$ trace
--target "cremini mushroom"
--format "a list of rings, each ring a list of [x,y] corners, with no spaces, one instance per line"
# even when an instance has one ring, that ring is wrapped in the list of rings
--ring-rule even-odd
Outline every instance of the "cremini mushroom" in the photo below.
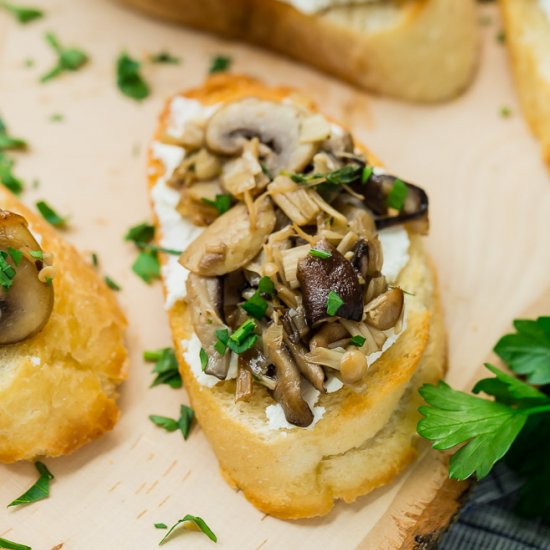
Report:
[[[365,308],[365,322],[369,325],[379,330],[386,330],[394,326],[398,321],[403,311],[404,299],[404,292],[399,288],[391,288],[367,304]]]
[[[356,273],[350,262],[331,245],[327,240],[323,239],[316,244],[316,249],[330,254],[330,257],[322,258],[309,254],[298,262],[297,276],[303,295],[303,303],[308,323],[311,327],[334,315],[340,317],[357,321],[361,320],[363,313],[363,293]],[[328,296],[331,292],[336,293],[343,303],[334,314],[328,314],[327,309]]]
[[[222,286],[218,278],[211,278],[201,277],[191,273],[186,282],[188,300],[194,306],[189,308],[193,328],[202,345],[208,357],[207,365],[204,369],[206,373],[217,377],[225,380],[229,369],[230,353],[226,351],[222,356],[214,347],[217,341],[216,331],[229,328],[223,322],[221,318]]]
[[[276,219],[271,200],[268,196],[263,195],[254,202],[256,217],[255,227],[251,227],[249,212],[245,204],[241,202],[219,217],[196,238],[183,253],[180,258],[180,263],[191,272],[207,277],[223,275],[241,268],[255,257],[260,251],[265,239],[272,231],[275,226]]]
[[[311,160],[317,149],[317,145],[310,143],[300,143],[301,123],[304,115],[293,105],[279,103],[253,98],[248,98],[230,103],[216,111],[210,119],[206,129],[206,142],[209,149],[214,152],[224,155],[240,155],[247,140],[257,137],[262,145],[268,146],[272,153],[264,158],[267,170],[274,175],[284,170],[293,172],[302,170]]]
[[[20,215],[7,211],[0,211],[0,252],[2,256],[3,274],[6,281],[0,292],[0,345],[11,344],[27,339],[40,331],[48,321],[52,312],[54,297],[53,287],[50,282],[40,282],[39,273],[44,267],[41,248],[29,230],[25,219]]]

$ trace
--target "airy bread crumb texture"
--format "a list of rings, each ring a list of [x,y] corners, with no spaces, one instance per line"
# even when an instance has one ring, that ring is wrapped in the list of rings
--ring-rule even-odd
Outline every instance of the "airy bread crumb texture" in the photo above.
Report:
[[[105,432],[112,429],[119,417],[116,387],[127,375],[128,364],[124,336],[126,321],[113,295],[96,273],[70,244],[63,240],[50,225],[25,207],[12,195],[0,187],[0,208],[17,212],[26,218],[32,230],[41,236],[43,250],[53,253],[56,275],[53,282],[55,298],[52,315],[42,331],[29,339],[19,343],[0,347],[0,461],[8,463],[20,460],[32,460],[40,456],[53,457],[70,453]]]
[[[364,388],[359,391],[346,387],[335,393],[321,395],[318,404],[326,409],[323,418],[310,429],[267,430],[265,408],[275,402],[263,387],[256,385],[251,401],[234,403],[235,381],[228,381],[209,388],[200,385],[184,360],[182,342],[191,337],[192,329],[188,306],[180,300],[169,312],[169,319],[182,375],[198,420],[217,456],[222,473],[230,484],[241,489],[247,499],[264,512],[284,519],[297,519],[327,514],[339,498],[349,502],[392,480],[415,457],[416,425],[420,400],[417,389],[423,383],[434,382],[443,376],[446,363],[446,341],[434,270],[418,236],[411,235],[410,260],[399,276],[398,285],[414,294],[407,296],[407,328],[396,343],[369,369]],[[291,96],[316,109],[301,96],[285,88],[268,88],[247,77],[220,75],[209,80],[203,87],[183,94],[208,104],[234,100],[249,96],[258,96],[275,101]],[[150,156],[149,185],[151,189],[163,172],[163,166]],[[168,105],[161,116],[157,137],[164,133],[167,123]],[[371,163],[376,162],[374,156],[361,146]]]

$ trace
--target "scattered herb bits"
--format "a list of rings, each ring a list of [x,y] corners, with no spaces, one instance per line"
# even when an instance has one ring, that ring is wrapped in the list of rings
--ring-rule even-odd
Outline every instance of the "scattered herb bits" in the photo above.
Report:
[[[402,180],[397,178],[394,182],[392,188],[387,197],[386,202],[387,206],[394,209],[398,211],[402,210],[405,204],[406,199],[408,195],[408,187]]]
[[[275,289],[274,284],[270,277],[266,276],[263,276],[260,280],[259,282],[258,289],[260,293],[265,294],[271,296],[275,293]]]
[[[0,154],[0,182],[10,191],[16,195],[20,195],[24,189],[24,184],[22,180],[15,176],[13,172],[14,161]]]
[[[162,384],[166,384],[175,389],[178,389],[182,387],[182,380],[180,375],[177,361],[174,350],[171,348],[164,348],[156,350],[145,351],[143,355],[145,361],[155,363],[152,373],[157,375],[153,381],[150,387],[154,387]]]
[[[155,523],[154,526],[157,529],[168,529],[168,526],[166,524],[162,523]]]
[[[230,69],[232,62],[232,58],[228,56],[224,55],[217,55],[211,59],[211,64],[209,70],[209,74],[214,74],[220,72],[228,71]]]
[[[14,542],[4,538],[0,538],[0,548],[8,550],[31,550],[33,549],[29,546],[22,544]]]
[[[169,530],[160,542],[159,545],[163,545],[170,538],[171,538],[176,529],[187,522],[191,522],[195,524],[200,530],[203,533],[211,540],[214,542],[217,542],[217,537],[214,533],[206,523],[201,517],[195,516],[188,514],[181,519],[176,522]]]
[[[171,418],[163,416],[155,415],[150,415],[149,418],[153,424],[169,432],[177,431],[178,427],[178,422]]]
[[[345,303],[340,296],[336,292],[331,290],[328,295],[327,299],[326,310],[328,315],[332,316],[336,315],[341,306]]]
[[[58,228],[62,228],[66,226],[66,218],[62,217],[49,205],[44,201],[37,201],[36,206],[42,217],[52,225]]]
[[[229,194],[217,194],[215,200],[213,200],[206,198],[201,199],[204,203],[214,207],[217,209],[220,215],[226,212],[231,208],[232,202],[232,196]]]
[[[181,63],[181,59],[171,54],[167,51],[162,51],[158,53],[151,55],[149,59],[152,63],[163,64],[170,64],[177,65]]]
[[[350,340],[350,345],[355,345],[353,346],[361,347],[365,344],[366,338],[360,335],[354,335]]]
[[[259,292],[256,292],[253,296],[244,302],[241,307],[250,315],[256,319],[260,320],[264,317],[266,312],[268,308],[268,302],[261,296]]]
[[[42,462],[36,461],[35,466],[39,474],[39,478],[32,487],[19,497],[10,503],[7,507],[29,504],[33,503],[46,498],[49,496],[50,481],[54,480],[54,476]]]
[[[111,277],[105,275],[104,280],[106,284],[110,289],[114,291],[118,291],[122,290],[122,287],[114,281]]]
[[[78,70],[86,64],[89,60],[88,55],[82,50],[78,48],[66,48],[62,46],[56,36],[52,33],[47,33],[45,36],[47,42],[54,50],[58,56],[57,64],[49,71],[42,76],[40,80],[44,83],[53,79],[65,72],[73,72]]]
[[[18,22],[22,24],[26,24],[38,19],[42,18],[44,16],[44,12],[38,8],[21,6],[12,3],[4,2],[0,2],[0,7],[14,16]]]
[[[150,92],[149,86],[140,73],[141,64],[136,60],[131,58],[126,52],[122,52],[118,57],[116,67],[117,81],[117,85],[120,91],[126,96],[139,101],[144,99],[149,96]]]
[[[158,415],[150,415],[149,418],[152,423],[161,428],[169,432],[180,430],[185,441],[188,439],[194,416],[194,412],[192,408],[186,405],[180,405],[180,418],[176,420],[172,418]]]
[[[374,170],[372,166],[365,166],[362,172],[361,179],[362,184],[366,184],[372,175]]]
[[[155,279],[160,278],[160,263],[156,251],[141,251],[132,266],[132,271],[145,282],[149,284]]]
[[[134,242],[138,246],[149,243],[154,237],[155,233],[155,229],[153,225],[145,222],[133,226],[129,229],[124,237],[125,240]]]
[[[54,122],[58,123],[59,122],[63,122],[65,119],[64,115],[60,113],[55,113],[49,116],[49,118],[50,122]]]
[[[201,363],[201,370],[204,372],[208,364],[208,356],[205,350],[201,347],[199,354],[199,358]]]
[[[328,259],[332,257],[332,253],[322,250],[320,250],[313,248],[309,250],[309,254],[315,257],[322,259]]]

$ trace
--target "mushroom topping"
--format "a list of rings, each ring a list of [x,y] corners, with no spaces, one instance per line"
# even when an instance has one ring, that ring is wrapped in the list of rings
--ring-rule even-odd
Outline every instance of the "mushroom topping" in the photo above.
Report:
[[[349,333],[345,327],[341,324],[336,322],[329,322],[322,325],[321,329],[312,337],[309,343],[310,351],[318,347],[327,348],[331,347],[331,345],[344,339],[349,338]]]
[[[361,275],[366,281],[368,277],[374,277],[381,272],[383,261],[383,254],[381,244],[379,239],[377,236],[368,241],[368,242],[362,239],[357,242],[354,248],[353,255],[351,259],[351,263],[359,275]]]
[[[404,294],[402,290],[398,288],[391,288],[367,304],[365,308],[365,322],[371,326],[379,330],[386,330],[394,326],[398,321],[402,314],[404,302]]]
[[[54,294],[52,285],[41,280],[38,275],[44,266],[41,248],[30,232],[25,219],[19,215],[8,211],[0,211],[0,283],[3,288],[0,292],[0,345],[10,344],[22,341],[38,333],[49,320],[53,306]]]
[[[301,395],[301,376],[289,353],[283,343],[282,330],[282,326],[273,324],[264,331],[263,336],[264,344],[266,352],[270,360],[276,369],[277,375],[277,384],[274,391],[274,397],[281,405],[284,411],[285,417],[289,423],[302,427],[310,425],[313,420],[313,413]]]
[[[368,367],[367,359],[364,353],[358,350],[349,350],[343,354],[340,364],[340,374],[343,382],[349,384],[355,384],[361,381],[365,375]]]
[[[322,258],[309,254],[298,263],[297,275],[303,295],[303,303],[308,324],[313,326],[330,317],[335,316],[353,320],[360,321],[363,314],[363,293],[356,274],[350,262],[331,245],[327,240],[323,239],[317,243],[315,249],[330,254],[330,257]],[[334,312],[328,306],[329,295],[337,295],[341,302]]]
[[[246,365],[241,356],[239,356],[239,365],[238,374],[236,382],[235,399],[237,401],[248,401],[252,395],[252,383],[253,381],[251,372],[246,367]]]
[[[222,297],[222,286],[219,278],[209,278],[201,277],[191,273],[188,278],[186,283],[188,300],[194,305],[190,308],[192,324],[195,332],[201,343],[208,357],[207,365],[204,370],[207,374],[215,376],[222,380],[226,378],[229,369],[230,353],[220,354],[215,348],[217,341],[216,331],[227,329],[220,316]]]
[[[276,222],[275,213],[270,198],[264,195],[260,197],[254,202],[254,206],[256,222],[255,227],[251,227],[250,213],[244,203],[239,203],[214,221],[206,230],[193,241],[180,257],[180,263],[191,272],[207,277],[223,275],[241,268],[255,257],[261,250],[264,240],[272,231]]]
[[[261,143],[268,147],[272,153],[264,158],[266,167],[274,176],[284,170],[293,172],[303,170],[311,160],[316,150],[316,146],[312,143],[300,143],[302,114],[295,106],[253,98],[248,98],[239,101],[227,104],[212,115],[206,129],[206,143],[210,150],[223,155],[240,155],[247,140],[257,137]]]
[[[255,380],[269,389],[274,390],[278,381],[270,374],[270,363],[265,353],[257,346],[254,347],[246,351],[239,355],[239,363],[240,365],[242,360],[250,370]]]

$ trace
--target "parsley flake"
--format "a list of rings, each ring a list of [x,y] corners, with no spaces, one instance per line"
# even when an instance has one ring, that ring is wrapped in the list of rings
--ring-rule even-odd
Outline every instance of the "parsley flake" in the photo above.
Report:
[[[44,201],[37,201],[36,206],[43,218],[47,221],[52,225],[56,227],[61,228],[66,226],[66,218],[62,217],[49,205]]]
[[[193,522],[208,538],[214,542],[217,542],[217,537],[202,518],[188,514],[179,520],[171,527],[167,533],[160,542],[159,546],[164,544],[172,534],[179,526],[188,522]]]
[[[201,370],[204,372],[208,364],[208,356],[205,350],[201,347],[199,354],[199,356],[201,364]]]
[[[18,266],[23,256],[23,253],[19,250],[15,249],[11,247],[7,247],[7,251],[9,255],[12,259],[16,267],[17,266]]]
[[[211,64],[209,69],[209,73],[211,74],[228,71],[232,63],[232,58],[228,56],[224,55],[217,55],[211,59]]]
[[[157,415],[150,415],[149,418],[155,425],[169,432],[180,430],[185,440],[187,441],[194,417],[194,412],[192,408],[186,405],[180,405],[180,418],[177,420],[168,417]]]
[[[160,529],[168,529],[168,526],[166,524],[162,523],[155,523],[154,526],[155,528]]]
[[[39,9],[31,7],[26,7],[6,2],[0,2],[0,8],[4,9],[15,17],[19,23],[26,24],[35,20],[43,17],[44,13]]]
[[[142,251],[138,256],[132,265],[132,269],[136,275],[137,275],[144,281],[149,284],[155,279],[160,278],[160,264],[157,253],[156,251]]]
[[[125,240],[134,242],[137,245],[143,243],[148,243],[153,240],[155,233],[155,228],[153,225],[146,222],[144,222],[131,227],[127,232],[124,237]]]
[[[372,166],[370,166],[366,165],[363,170],[362,172],[361,179],[362,184],[366,184],[372,175],[374,170]]]
[[[259,292],[255,292],[253,296],[244,302],[241,307],[245,311],[250,315],[256,319],[260,320],[264,317],[268,307],[268,302],[261,296]]]
[[[24,189],[24,185],[23,181],[15,176],[12,170],[14,165],[14,161],[0,154],[0,182],[11,192],[16,195],[20,195]]]
[[[358,347],[362,347],[364,344],[366,340],[366,338],[360,335],[354,335],[350,340],[350,345],[353,345]]]
[[[150,60],[152,63],[163,64],[180,64],[181,60],[179,57],[174,56],[168,52],[164,50],[156,54],[150,55]]]
[[[326,310],[328,315],[332,316],[336,315],[341,306],[345,303],[340,296],[336,292],[331,290],[327,297]]]
[[[263,294],[271,296],[275,294],[275,289],[274,284],[270,277],[266,276],[263,276],[260,280],[258,286],[258,291]]]
[[[328,259],[332,257],[331,253],[326,251],[313,248],[309,250],[309,254],[312,256],[322,259]]]
[[[0,538],[0,548],[2,548],[8,550],[31,550],[33,549],[29,546],[22,544],[14,542],[4,538]]]
[[[122,52],[118,57],[116,69],[117,73],[117,84],[120,91],[125,95],[136,100],[142,100],[149,96],[150,92],[149,86],[140,74],[140,70],[141,64],[136,60],[131,58],[126,52]]]
[[[122,287],[114,281],[111,277],[105,275],[104,280],[106,284],[110,289],[114,291],[118,291],[122,290]]]
[[[78,70],[88,62],[89,58],[87,54],[82,50],[78,48],[66,48],[61,45],[56,36],[52,33],[46,33],[45,38],[48,43],[54,50],[58,56],[57,64],[49,71],[42,76],[40,81],[44,83],[49,81],[63,73],[68,71],[73,72]]]
[[[39,478],[30,489],[29,489],[22,495],[10,503],[8,507],[16,506],[26,504],[30,504],[48,497],[49,495],[50,481],[54,480],[54,476],[42,462],[36,461],[35,466],[39,474]]]
[[[8,253],[0,250],[0,286],[4,288],[5,291],[9,290],[13,284],[13,280],[16,274],[15,269],[7,261]]]
[[[202,202],[211,206],[217,209],[220,215],[228,211],[231,207],[233,200],[232,196],[229,194],[217,194],[215,200],[213,200],[206,198],[202,198]]]
[[[162,384],[166,384],[175,389],[182,388],[182,379],[179,371],[178,364],[174,350],[171,348],[162,348],[157,350],[145,351],[143,355],[145,361],[155,363],[152,373],[157,375],[149,387],[154,387]]]
[[[386,199],[386,205],[390,208],[400,211],[403,209],[406,199],[408,195],[408,187],[401,179],[397,178],[394,182],[392,188],[389,193]]]

